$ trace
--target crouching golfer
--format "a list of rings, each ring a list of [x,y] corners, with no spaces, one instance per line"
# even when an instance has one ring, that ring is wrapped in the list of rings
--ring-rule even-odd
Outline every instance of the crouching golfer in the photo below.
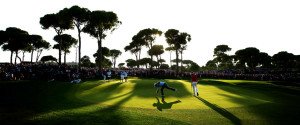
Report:
[[[158,81],[160,82],[156,82],[154,85],[154,87],[156,87],[157,88],[156,93],[158,93],[160,87],[161,92],[162,100],[163,102],[164,100],[164,90],[165,88],[169,89],[173,91],[176,91],[177,89],[169,87],[166,82]]]

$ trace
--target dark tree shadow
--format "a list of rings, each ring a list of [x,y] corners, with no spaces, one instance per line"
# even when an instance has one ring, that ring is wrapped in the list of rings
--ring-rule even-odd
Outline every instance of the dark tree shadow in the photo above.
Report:
[[[154,105],[152,106],[157,107],[158,110],[161,111],[164,109],[171,109],[174,103],[175,104],[182,102],[179,100],[171,102],[169,102],[169,103],[164,100],[163,99],[161,104],[160,100],[157,98],[159,97],[156,97],[157,101],[157,102],[152,104]]]
[[[195,97],[198,99],[202,102],[207,106],[209,107],[220,114],[221,115],[229,120],[234,124],[237,125],[241,125],[241,120],[237,117],[231,113],[227,111],[227,110],[223,108],[218,106],[218,105],[213,104],[204,99],[200,97]]]

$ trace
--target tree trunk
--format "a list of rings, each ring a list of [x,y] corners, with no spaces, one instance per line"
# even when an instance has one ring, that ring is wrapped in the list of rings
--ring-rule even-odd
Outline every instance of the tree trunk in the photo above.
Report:
[[[76,25],[78,30],[78,38],[79,46],[78,51],[78,55],[79,61],[78,59],[79,63],[78,61],[78,66],[80,69],[81,65],[81,59],[80,61],[81,57],[81,34],[80,36],[81,32],[80,27],[79,25]],[[77,49],[77,48],[76,47],[76,49]]]
[[[159,55],[159,59],[161,60],[161,55]],[[162,65],[162,62],[160,62],[160,65]]]
[[[13,51],[11,51],[10,61],[11,65],[12,63],[13,58],[12,60],[13,57]]]
[[[98,51],[97,54],[98,52],[97,56],[99,57],[97,57],[99,61],[99,70],[102,70],[102,60],[103,62],[102,55],[102,32],[99,31],[98,36],[99,34],[98,39]]]
[[[33,54],[34,50],[32,50],[31,53],[31,64],[33,60]]]
[[[23,51],[22,55],[23,53],[22,57],[22,61],[24,61],[25,53],[25,51]]]
[[[59,65],[61,65],[61,44],[59,42]],[[60,41],[61,41],[61,40],[60,39]]]
[[[176,50],[176,77],[178,74],[179,69],[178,64],[178,59],[179,53],[178,55],[178,50]]]
[[[64,63],[66,66],[66,54],[67,54],[65,50],[64,52]]]
[[[171,50],[170,53],[170,68],[172,65],[171,54]]]
[[[180,69],[182,69],[180,71],[182,72],[183,71],[182,62],[183,58],[182,57],[182,53],[184,52],[180,52],[181,56],[181,65]]]
[[[15,63],[14,64],[16,65],[17,56],[18,54],[17,53],[19,52],[15,51]]]
[[[18,51],[14,52],[16,53],[15,62],[15,66],[17,63],[16,62],[18,57],[19,60],[21,64],[22,60],[21,59],[18,55]]]
[[[113,68],[115,69],[116,58],[112,57]]]
[[[141,53],[141,49],[138,53],[139,55],[138,60],[140,60]],[[138,66],[137,64],[138,68],[140,68],[139,62],[137,62]]]
[[[152,65],[153,61],[153,55],[151,55],[150,70],[150,74],[152,71],[153,65],[152,67],[153,63]]]
[[[38,62],[40,56],[43,50],[42,49],[38,49],[40,50],[37,50],[36,62]]]
[[[61,54],[62,46],[61,48],[62,38],[61,39],[62,30],[60,29],[56,29],[54,30],[58,33],[57,34],[60,38],[58,42],[59,46],[59,62],[58,60],[60,66],[61,64]]]

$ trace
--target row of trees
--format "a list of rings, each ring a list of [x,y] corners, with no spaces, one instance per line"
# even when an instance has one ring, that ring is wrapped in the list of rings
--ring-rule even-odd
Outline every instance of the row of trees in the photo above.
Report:
[[[78,6],[71,6],[73,7],[63,9],[56,13],[47,14],[40,18],[40,24],[43,29],[54,29],[56,33],[53,39],[57,43],[51,48],[58,49],[59,53],[58,58],[58,64],[61,64],[61,56],[64,52],[64,63],[66,63],[66,56],[72,46],[78,43],[79,50],[78,55],[79,59],[79,68],[83,63],[86,67],[91,65],[90,58],[85,56],[81,59],[81,33],[84,32],[97,39],[98,49],[94,55],[96,64],[101,70],[103,66],[108,67],[116,67],[116,59],[122,54],[120,50],[110,49],[102,46],[102,42],[108,33],[114,31],[121,24],[116,13],[96,10],[97,11],[91,11],[86,8],[82,8]],[[137,34],[132,37],[132,41],[123,49],[126,51],[130,51],[136,58],[126,60],[128,67],[135,67],[139,68],[141,65],[146,67],[150,66],[150,71],[153,67],[166,69],[167,68],[176,69],[176,73],[178,73],[180,67],[181,71],[188,69],[191,70],[199,70],[199,66],[194,62],[190,60],[183,60],[182,56],[187,47],[187,43],[191,40],[191,35],[187,33],[174,29],[169,29],[164,34],[161,30],[153,28],[148,28],[139,31]],[[247,48],[236,51],[234,55],[228,55],[227,52],[231,51],[231,48],[226,45],[218,45],[214,50],[214,59],[207,62],[206,66],[201,68],[208,69],[218,69],[251,68],[259,67],[268,68],[274,67],[283,68],[294,68],[299,67],[299,55],[294,55],[287,52],[279,52],[271,57],[267,53],[261,52],[256,48],[252,47]],[[37,53],[36,61],[38,61],[39,57],[44,49],[50,48],[50,44],[38,35],[31,35],[26,31],[13,27],[9,27],[4,31],[0,30],[0,46],[2,45],[3,50],[12,52],[10,62],[12,63],[13,52],[15,55],[15,64],[18,57],[20,61],[24,61],[24,52],[31,52],[31,63],[33,60],[33,54],[35,50]],[[161,36],[163,33],[169,47],[164,48],[162,45],[156,45],[155,42],[157,36]],[[160,57],[166,51],[170,51],[170,62],[175,62],[175,65],[164,64],[165,60]],[[74,29],[75,26],[78,33],[78,39],[73,38],[72,36],[64,33],[65,30]],[[141,58],[141,52],[143,47],[148,48],[147,52],[150,58]],[[41,60],[56,60],[54,57],[48,56]],[[175,52],[176,57],[173,61],[171,57],[172,52]],[[23,52],[23,59],[20,58],[18,53]],[[152,58],[156,56],[156,61]],[[121,66],[125,64],[123,63],[118,65]],[[181,66],[178,65],[181,61]],[[108,59],[110,56],[111,60]]]
[[[40,23],[43,29],[52,29],[56,32],[56,36],[54,36],[54,41],[58,42],[53,47],[54,49],[58,49],[59,53],[58,58],[58,64],[61,64],[61,56],[64,52],[64,63],[66,63],[66,54],[70,52],[69,49],[72,46],[79,43],[79,50],[78,55],[79,59],[79,68],[81,64],[81,43],[82,45],[81,36],[81,32],[87,33],[91,36],[97,39],[98,49],[94,57],[96,57],[96,62],[100,69],[101,69],[103,65],[109,65],[109,63],[112,63],[114,68],[116,64],[116,58],[121,55],[121,51],[117,50],[110,50],[106,47],[102,47],[102,42],[108,32],[114,31],[121,23],[118,19],[117,15],[113,12],[99,11],[91,11],[86,8],[82,8],[78,6],[73,6],[70,8],[65,8],[56,13],[47,14],[40,18]],[[162,45],[154,45],[155,37],[161,35],[162,31],[152,28],[142,30],[132,37],[132,41],[129,45],[125,47],[125,51],[129,51],[137,56],[135,61],[141,60],[140,55],[142,48],[142,46],[146,46],[148,49],[148,53],[150,56],[150,71],[153,67],[158,65],[153,62],[153,56],[155,56],[159,65],[162,65],[163,60],[160,55],[164,53],[164,49]],[[32,43],[26,42],[21,35],[22,34],[29,34],[25,31],[18,29],[17,33],[9,33],[11,28],[8,28],[7,31],[1,31],[1,44],[4,44],[3,47],[4,50],[10,50],[16,53],[16,59],[19,50],[25,51],[27,47],[25,45],[30,45],[34,46],[30,51],[38,49],[42,48],[46,49],[50,48],[49,42],[44,41],[39,35],[40,41],[48,45],[40,47]],[[172,52],[173,50],[176,54],[176,70],[178,73],[179,53],[182,55],[183,50],[185,50],[187,42],[191,40],[191,36],[187,33],[181,32],[175,29],[169,29],[165,34],[166,40],[169,46],[166,50]],[[78,39],[73,38],[72,36],[64,33],[65,30],[74,29],[75,26],[78,32]],[[10,36],[5,34],[20,34],[19,36]],[[50,59],[55,60],[54,58],[47,56],[45,60]],[[111,56],[111,62],[105,57]],[[16,44],[19,48],[14,48]],[[140,63],[139,62],[137,66],[138,68]]]
[[[64,63],[66,63],[66,54],[70,52],[69,48],[79,42],[79,67],[81,63],[81,32],[87,33],[96,38],[98,43],[98,47],[97,54],[93,54],[96,56],[97,62],[105,62],[106,58],[104,58],[103,52],[102,41],[105,38],[108,31],[112,31],[121,23],[118,19],[117,15],[113,12],[99,11],[91,11],[86,8],[82,8],[78,6],[73,6],[70,8],[65,8],[57,13],[47,14],[40,18],[40,23],[43,29],[48,29],[53,28],[57,35],[53,38],[57,43],[52,47],[59,50],[58,60],[58,64],[61,64],[61,56],[64,51]],[[39,53],[38,56],[42,53],[42,49],[46,49],[50,48],[50,44],[44,40],[38,35],[30,35],[25,31],[18,28],[11,27],[6,29],[6,31],[0,31],[0,46],[3,45],[2,47],[4,51],[9,50],[12,54],[16,52],[16,58],[21,58],[17,55],[19,51],[33,51],[35,50]],[[67,34],[63,34],[64,30],[74,29],[76,27],[78,34],[78,40]],[[122,53],[118,50],[112,50],[108,52],[112,55],[107,55],[107,52],[105,56],[112,56],[112,60],[115,66],[116,58]],[[43,60],[55,60],[55,58],[50,56],[46,56]],[[98,63],[100,69],[102,64],[103,63]],[[35,58],[38,62],[39,57]],[[12,62],[12,55],[11,57],[11,64]]]
[[[57,13],[50,14],[46,14],[46,15],[40,18],[40,25],[41,23],[43,29],[47,29],[52,28],[54,29],[56,33],[58,38],[56,42],[58,42],[58,44],[56,48],[58,48],[59,52],[59,56],[58,63],[61,64],[61,52],[64,48],[63,46],[64,39],[62,39],[63,33],[65,30],[72,29],[76,28],[78,32],[79,52],[78,54],[80,59],[81,59],[81,32],[84,32],[89,34],[93,37],[97,39],[98,47],[97,53],[96,56],[96,62],[104,62],[104,60],[102,50],[102,40],[105,38],[108,31],[112,31],[118,27],[121,23],[118,19],[117,15],[115,13],[111,12],[101,11],[97,10],[95,11],[91,11],[86,8],[82,8],[78,6],[73,6],[70,8],[65,8]],[[97,64],[101,70],[102,67],[102,63]],[[79,59],[79,66],[80,68],[81,60],[80,61]]]
[[[0,30],[0,47],[2,44],[2,49],[5,51],[10,51],[11,53],[10,59],[10,63],[12,63],[13,54],[15,53],[15,64],[17,60],[17,57],[20,61],[24,61],[24,53],[27,52],[31,52],[31,62],[33,62],[33,55],[35,50],[36,52],[36,60],[37,62],[43,50],[44,49],[48,49],[50,46],[49,42],[45,41],[40,35],[36,35],[34,34],[30,35],[28,32],[15,27],[9,27],[4,31]],[[21,51],[23,54],[22,59],[18,55]]]
[[[127,60],[127,63],[129,63],[129,66],[137,66],[139,69],[139,65],[150,65],[150,69],[151,71],[153,66],[158,66],[160,65],[164,67],[166,66],[166,64],[162,65],[163,62],[166,62],[162,59],[161,58],[161,54],[165,53],[164,52],[164,47],[161,45],[154,45],[155,40],[156,36],[160,36],[163,32],[159,30],[154,28],[151,29],[149,27],[148,29],[144,29],[140,31],[135,35],[132,38],[132,42],[131,42],[125,47],[125,51],[129,51],[133,54],[134,54],[136,58],[135,61],[133,59]],[[186,47],[186,44],[191,40],[191,36],[187,33],[183,32],[179,32],[179,30],[173,29],[168,29],[164,34],[164,35],[169,46],[166,50],[171,52],[174,51],[176,55],[176,73],[178,73],[179,69],[178,62],[179,64],[179,53],[181,53],[181,57],[184,49],[185,51]],[[141,59],[140,57],[141,51],[143,46],[146,46],[148,49],[147,53],[149,54],[151,58],[150,59],[146,58]],[[156,56],[157,60],[153,62],[153,56]]]
[[[236,69],[241,69],[248,68],[253,69],[257,67],[266,68],[271,68],[294,69],[298,69],[299,71],[300,61],[300,55],[295,55],[291,53],[289,53],[285,51],[278,52],[278,53],[271,56],[264,52],[260,52],[260,50],[254,47],[250,47],[236,51],[234,55],[230,55],[226,54],[232,49],[227,45],[218,45],[214,50],[214,59],[207,62],[205,67],[202,68],[207,69]]]

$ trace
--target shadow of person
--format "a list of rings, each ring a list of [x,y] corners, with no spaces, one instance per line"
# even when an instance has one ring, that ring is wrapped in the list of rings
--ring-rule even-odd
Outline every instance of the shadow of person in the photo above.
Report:
[[[163,98],[162,100],[162,104],[160,101],[156,96],[157,102],[155,103],[153,103],[153,107],[157,107],[158,110],[161,111],[164,109],[171,109],[172,105],[175,104],[182,102],[179,100],[171,102],[167,103],[169,102],[166,102]]]
[[[200,97],[195,97],[198,99],[202,102],[207,106],[209,107],[220,114],[221,115],[229,120],[235,125],[241,125],[241,120],[237,117],[225,109],[215,104],[213,104],[206,100]]]

